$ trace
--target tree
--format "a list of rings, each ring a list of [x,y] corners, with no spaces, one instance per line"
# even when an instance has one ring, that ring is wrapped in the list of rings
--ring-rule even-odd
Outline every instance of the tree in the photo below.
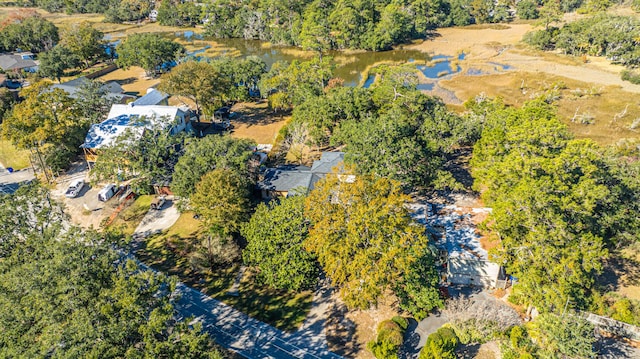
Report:
[[[163,66],[167,66],[177,60],[184,51],[184,46],[164,38],[160,34],[152,33],[138,33],[130,36],[123,42],[117,46],[116,51],[119,55],[115,63],[120,67],[127,68],[131,66],[139,66],[143,68],[148,76],[152,76],[163,70]]]
[[[405,206],[409,199],[402,191],[399,183],[385,178],[378,178],[368,175],[358,175],[354,181],[344,180],[345,176],[332,174],[317,183],[315,188],[308,197],[305,210],[311,222],[311,226],[305,247],[317,256],[324,271],[336,287],[340,288],[340,295],[350,308],[367,308],[375,303],[386,288],[392,287],[404,277],[417,260],[415,253],[419,253],[427,246],[428,240],[424,233],[424,228],[413,223]]]
[[[317,282],[318,272],[315,256],[304,249],[303,243],[307,237],[309,224],[304,214],[304,205],[305,199],[302,195],[284,198],[277,202],[273,201],[267,205],[260,204],[248,223],[242,227],[241,234],[247,241],[247,246],[243,252],[243,259],[246,265],[258,267],[258,279],[273,288],[298,291],[305,289],[312,289]]]
[[[404,340],[403,336],[408,326],[408,320],[400,316],[396,316],[389,320],[382,321],[378,326],[378,330],[376,339],[367,343],[367,347],[374,355],[378,359],[398,359],[398,352]]]
[[[29,87],[22,90],[21,95],[25,100],[15,105],[11,114],[3,122],[3,135],[12,141],[15,146],[22,149],[34,149],[39,157],[44,156],[44,170],[58,170],[66,167],[71,157],[77,153],[80,145],[83,141],[89,125],[87,120],[79,117],[77,108],[73,99],[69,97],[67,93],[60,89],[52,89],[51,84],[44,82],[38,82]]]
[[[0,88],[0,126],[2,123],[2,121],[6,115],[10,114],[11,110],[13,106],[16,102],[16,98],[13,93],[9,89],[5,88]]]
[[[52,49],[59,39],[58,28],[52,23],[43,18],[39,15],[34,15],[23,18],[18,18],[13,22],[5,26],[0,33],[0,37],[3,47],[8,51],[17,51],[18,49],[24,51],[30,51],[36,53]]]
[[[237,232],[242,224],[247,218],[249,206],[249,182],[247,178],[232,170],[223,168],[218,168],[204,175],[196,186],[195,192],[190,197],[190,207],[200,216],[207,227],[220,232],[226,235]]]
[[[216,169],[228,169],[248,177],[249,171],[249,160],[255,147],[255,142],[245,139],[236,139],[229,136],[214,136],[205,137],[201,139],[193,139],[185,145],[185,151],[176,164],[171,187],[173,192],[177,195],[184,197],[189,197],[195,190],[195,186],[205,174]]]
[[[571,315],[564,316],[560,316],[552,314],[541,314],[531,325],[530,334],[532,338],[536,339],[536,343],[540,349],[540,353],[542,357],[558,358],[595,358],[596,354],[593,350],[593,345],[595,341],[594,330],[593,325],[588,322],[583,318]]]
[[[178,65],[169,72],[161,77],[161,81],[159,89],[173,95],[186,97],[194,101],[198,115],[202,114],[202,108],[204,108],[206,113],[212,114],[215,107],[220,105],[231,84],[226,76],[225,76],[213,66],[206,62],[188,61]]]
[[[152,8],[153,3],[147,0],[109,0],[110,4],[106,7],[102,7],[100,11],[104,11],[106,21],[118,23],[128,21],[133,21],[140,20],[148,16]]]
[[[79,59],[84,62],[85,68],[87,68],[97,59],[101,57],[105,54],[104,43],[103,39],[104,35],[102,32],[96,29],[88,22],[83,22],[79,24],[74,24],[62,31],[61,38],[61,43],[67,48]]]
[[[539,16],[539,12],[537,8],[537,2],[533,0],[523,0],[517,3],[517,14],[519,18],[527,20],[528,19],[537,19]]]
[[[104,233],[86,232],[69,224],[59,205],[50,199],[47,191],[36,185],[22,186],[14,195],[3,195],[0,199],[0,226],[4,229],[0,235],[0,331],[0,357],[173,357],[222,358],[200,325],[190,326],[188,322],[176,323],[175,298],[173,294],[177,282],[163,275],[142,269],[133,260],[126,260],[111,247],[120,240]]]
[[[442,327],[435,332],[428,336],[427,340],[419,355],[419,359],[452,359],[456,358],[455,349],[460,342],[452,328]]]
[[[560,0],[545,0],[542,6],[539,11],[539,18],[538,25],[544,25],[546,31],[548,31],[551,24],[562,20],[562,11],[560,7]]]
[[[79,87],[75,94],[75,101],[81,117],[85,119],[90,123],[93,124],[101,122],[106,119],[111,107],[116,101],[115,97],[108,96],[107,90],[102,82],[95,80],[88,80]]]
[[[41,53],[38,58],[40,63],[38,71],[42,76],[58,80],[59,83],[61,78],[64,74],[65,70],[78,66],[80,60],[70,50],[62,45],[56,45],[53,49]]]
[[[132,179],[129,183],[135,193],[151,193],[154,184],[170,182],[174,166],[181,154],[182,145],[186,139],[184,133],[172,134],[173,122],[167,119],[156,119],[155,125],[149,126],[141,122],[136,126],[146,126],[145,130],[141,134],[135,126],[130,128],[118,137],[112,145],[101,149],[100,154],[91,171],[92,178],[98,181],[120,181],[124,179]],[[140,121],[149,121],[149,119],[143,119]]]
[[[260,82],[260,89],[263,94],[271,94],[269,98],[270,102],[274,104],[274,97],[283,105],[271,107],[281,107],[286,108],[299,104],[312,97],[321,95],[325,87],[332,76],[333,66],[331,58],[325,57],[302,62],[295,60],[290,64],[283,62],[277,62],[272,66],[270,71],[263,76]]]

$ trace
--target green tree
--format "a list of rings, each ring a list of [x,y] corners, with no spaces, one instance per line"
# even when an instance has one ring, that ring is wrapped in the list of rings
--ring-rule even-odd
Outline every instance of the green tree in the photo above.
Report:
[[[288,64],[284,62],[277,62],[271,67],[270,71],[263,76],[260,82],[260,89],[263,94],[271,94],[269,98],[270,102],[281,104],[280,106],[286,108],[299,104],[312,97],[322,94],[325,87],[332,76],[334,65],[331,58],[325,57],[321,59],[319,57],[308,61],[300,62],[295,60]]]
[[[141,268],[133,260],[126,260],[110,246],[118,240],[108,235],[82,231],[68,223],[59,205],[49,198],[48,192],[35,184],[21,187],[14,195],[3,195],[0,199],[0,225],[2,229],[0,244],[0,357],[173,357],[222,358],[200,324],[189,326],[189,319],[181,323],[175,323],[174,290],[177,281]]]
[[[195,187],[204,175],[216,169],[228,169],[248,178],[250,173],[249,161],[252,155],[255,144],[253,141],[245,139],[236,139],[229,136],[214,136],[205,137],[201,139],[193,139],[186,144],[185,151],[176,164],[171,187],[173,192],[180,196],[188,197],[195,191]]]
[[[426,342],[419,355],[419,359],[456,359],[455,349],[460,342],[452,328],[442,327],[428,337]]]
[[[377,178],[367,175],[357,176],[354,181],[346,180],[344,176],[332,174],[317,183],[307,200],[306,212],[311,221],[311,227],[304,247],[316,255],[325,273],[340,290],[340,295],[350,308],[366,308],[375,303],[386,288],[395,286],[406,274],[418,259],[414,254],[427,246],[428,241],[423,228],[413,223],[405,206],[409,199],[402,191],[399,183],[385,178]]]
[[[153,3],[147,0],[109,0],[109,5],[100,9],[104,12],[106,21],[118,23],[128,21],[133,21],[140,20],[148,16],[152,8]]]
[[[157,183],[165,183],[170,182],[174,166],[181,154],[180,149],[185,140],[185,133],[172,134],[173,121],[166,119],[154,119],[153,125],[147,123],[152,119],[140,119],[139,123],[128,129],[116,139],[112,145],[100,149],[100,154],[91,171],[92,178],[99,182],[107,180],[113,182],[131,178],[130,184],[134,192],[143,194],[152,192],[153,185]],[[145,130],[141,133],[138,126],[145,126]]]
[[[17,102],[13,92],[6,88],[0,88],[0,126],[2,123],[2,121],[6,115],[10,114],[14,104]]]
[[[541,314],[531,325],[530,334],[532,338],[536,339],[536,343],[540,350],[541,357],[556,358],[595,358],[596,354],[593,350],[593,345],[595,341],[594,330],[593,325],[588,322],[583,318],[571,315],[564,316],[560,316],[552,314]]]
[[[138,33],[127,37],[127,39],[117,46],[116,51],[119,55],[115,63],[120,67],[127,68],[131,66],[139,66],[143,68],[148,76],[153,76],[162,70],[163,65],[176,61],[184,51],[184,46],[164,38],[160,34],[152,33]]]
[[[552,23],[556,23],[562,20],[562,11],[560,7],[560,0],[544,0],[542,6],[539,11],[539,18],[538,25],[544,25],[545,31],[548,31]]]
[[[44,171],[64,169],[69,164],[69,160],[77,153],[80,145],[83,141],[89,125],[87,120],[79,117],[77,107],[74,100],[68,96],[62,89],[51,89],[51,84],[44,82],[40,82],[22,90],[21,95],[25,101],[15,105],[10,116],[6,117],[2,124],[3,135],[19,148],[26,149],[34,149],[40,157],[44,156]]]
[[[60,43],[68,49],[79,59],[84,62],[85,68],[90,67],[92,63],[104,55],[104,34],[100,31],[96,29],[88,22],[83,22],[79,24],[74,24],[62,31]]]
[[[378,359],[397,359],[399,349],[404,341],[403,337],[408,325],[407,319],[397,316],[389,320],[385,320],[378,325],[378,330],[376,339],[367,343],[367,347],[374,355]]]
[[[250,204],[249,199],[249,182],[247,178],[232,170],[223,168],[218,168],[204,175],[196,186],[195,192],[191,195],[189,204],[192,209],[201,217],[206,226],[222,233],[226,235],[238,232],[242,223],[246,221]]]
[[[64,74],[65,70],[78,66],[80,60],[70,50],[62,45],[57,45],[50,50],[43,52],[38,56],[40,63],[38,71],[42,76],[58,80],[59,83],[61,78]]]
[[[106,119],[111,107],[116,101],[115,97],[108,96],[107,89],[105,88],[103,83],[97,80],[89,80],[79,86],[79,87],[75,94],[75,101],[81,117],[93,124],[101,122]]]
[[[215,107],[220,105],[223,99],[228,92],[231,85],[228,78],[221,73],[217,68],[206,62],[188,61],[178,65],[169,72],[161,77],[161,81],[159,89],[173,95],[186,97],[194,101],[199,116],[204,108],[206,114],[213,114]]]
[[[243,252],[243,258],[245,263],[250,266],[254,266],[259,269],[258,278],[271,287],[279,289],[294,290],[312,289],[317,282],[318,272],[315,256],[304,249],[303,243],[307,237],[309,224],[304,214],[304,206],[305,198],[300,195],[281,199],[279,202],[272,201],[268,205],[260,204],[248,223],[242,227],[241,234],[247,241],[247,246]]]
[[[523,0],[517,3],[517,14],[520,19],[526,19],[524,20],[533,19],[537,19],[539,16],[539,12],[537,8],[537,2],[534,0]]]
[[[37,14],[33,14],[27,17],[16,19],[15,21],[4,27],[0,33],[0,37],[3,47],[8,51],[16,51],[19,49],[23,51],[30,51],[36,53],[52,49],[59,40],[58,28],[52,23],[43,18]]]

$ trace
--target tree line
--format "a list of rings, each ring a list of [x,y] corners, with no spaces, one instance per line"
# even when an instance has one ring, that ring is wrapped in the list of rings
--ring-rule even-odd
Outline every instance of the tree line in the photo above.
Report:
[[[188,320],[177,323],[175,305],[175,279],[143,269],[132,260],[128,260],[113,249],[122,244],[122,238],[113,237],[109,234],[82,230],[69,224],[59,205],[49,198],[49,192],[36,184],[21,187],[15,194],[0,196],[0,226],[4,229],[0,235],[0,345],[0,356],[7,357],[94,357],[119,358],[123,357],[222,358],[222,354],[199,324],[191,325]]]

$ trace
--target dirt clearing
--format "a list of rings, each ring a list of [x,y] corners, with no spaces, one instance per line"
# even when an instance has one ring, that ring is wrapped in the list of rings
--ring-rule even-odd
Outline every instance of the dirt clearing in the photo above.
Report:
[[[237,118],[230,121],[233,126],[231,133],[232,136],[238,138],[246,138],[253,139],[258,144],[273,144],[277,137],[280,130],[289,119],[289,115],[281,115],[269,109],[267,101],[239,103],[232,107],[232,111],[238,114]]]

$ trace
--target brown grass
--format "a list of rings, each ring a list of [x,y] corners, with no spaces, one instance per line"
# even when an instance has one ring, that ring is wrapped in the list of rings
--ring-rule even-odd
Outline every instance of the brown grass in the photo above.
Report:
[[[259,144],[273,144],[280,130],[288,120],[289,116],[281,115],[270,110],[266,101],[255,103],[251,102],[247,103],[239,103],[233,106],[232,111],[239,113],[239,117],[231,121],[233,128],[231,135],[237,138],[247,138],[252,139]]]
[[[449,80],[441,80],[440,85],[454,91],[457,97],[465,99],[474,97],[483,93],[491,97],[502,97],[506,103],[520,106],[526,101],[552,88],[555,83],[562,83],[568,88],[559,90],[561,97],[558,102],[558,115],[578,138],[590,138],[602,144],[612,144],[623,138],[640,138],[640,133],[632,131],[628,128],[635,119],[640,117],[640,94],[635,94],[624,91],[614,86],[601,86],[552,75],[540,76],[539,74],[521,71],[511,71],[506,73],[480,76],[471,76],[461,75]],[[591,116],[595,119],[593,124],[584,124],[571,121],[577,111],[578,115]],[[617,115],[623,112],[627,108],[625,115],[614,120]]]
[[[117,81],[122,86],[126,93],[139,96],[146,94],[147,89],[152,87],[160,83],[160,78],[150,78],[146,77],[145,72],[142,68],[133,66],[128,69],[118,69],[100,77],[97,79],[104,82],[111,81]]]

